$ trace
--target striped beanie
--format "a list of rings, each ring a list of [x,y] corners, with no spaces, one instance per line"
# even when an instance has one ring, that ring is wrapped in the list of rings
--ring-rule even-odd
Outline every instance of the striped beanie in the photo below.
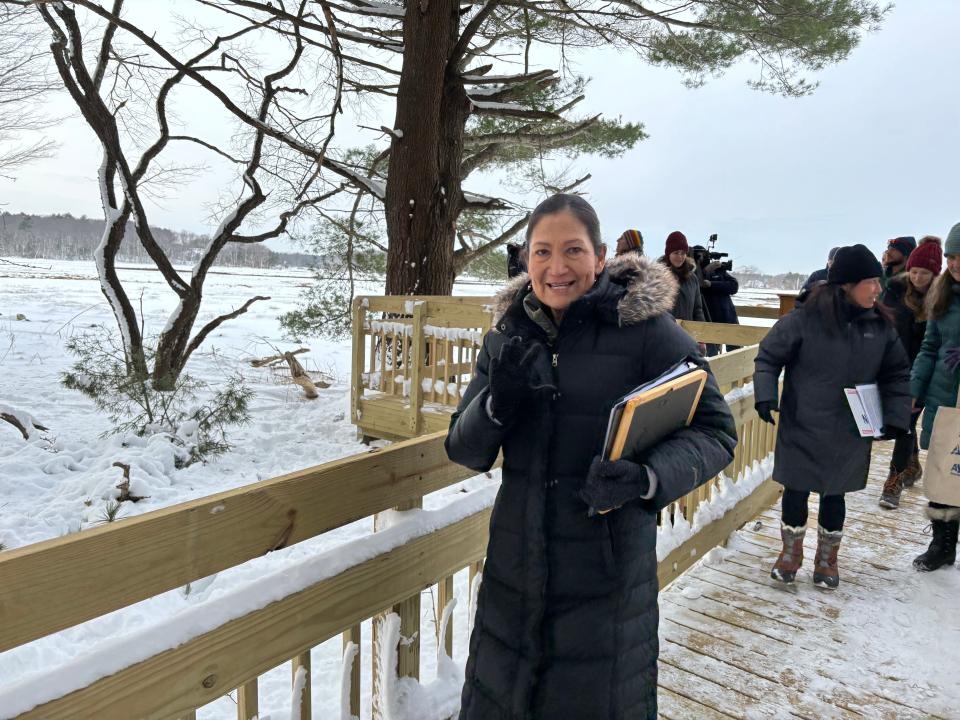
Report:
[[[632,250],[636,250],[641,254],[643,251],[643,238],[641,232],[635,229],[629,229],[624,231],[618,239],[618,245],[620,240],[623,240],[628,248]]]

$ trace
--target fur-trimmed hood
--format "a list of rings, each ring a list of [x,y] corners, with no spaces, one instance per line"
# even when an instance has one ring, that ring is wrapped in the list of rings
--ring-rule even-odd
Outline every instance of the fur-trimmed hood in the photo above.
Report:
[[[626,290],[617,300],[615,309],[620,325],[634,325],[652,317],[672,311],[678,291],[678,283],[673,273],[662,264],[635,253],[627,253],[607,261],[605,269],[600,277],[606,276],[611,284],[622,286]],[[525,273],[512,278],[503,289],[496,294],[493,306],[495,326],[502,319],[512,305],[521,302],[530,290],[529,275]]]

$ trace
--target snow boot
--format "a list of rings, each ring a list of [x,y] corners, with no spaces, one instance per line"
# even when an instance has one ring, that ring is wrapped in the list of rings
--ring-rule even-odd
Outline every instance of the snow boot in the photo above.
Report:
[[[792,583],[802,563],[803,557],[803,541],[807,527],[792,527],[781,522],[781,536],[783,547],[771,572],[771,578],[784,583]]]
[[[904,480],[905,470],[900,472],[891,468],[890,472],[881,492],[879,503],[880,507],[887,509],[897,509],[899,506],[900,498],[904,485]]]
[[[915,449],[911,455],[906,468],[902,474],[902,484],[905,489],[913,486],[922,478],[923,470],[919,460],[919,451]]]
[[[960,508],[951,507],[947,508],[937,508],[927,507],[927,515],[931,519],[933,536],[927,551],[915,558],[913,564],[917,570],[926,572],[933,571],[945,566],[953,565],[956,559],[956,548],[960,526]]]
[[[837,559],[840,543],[843,535],[842,531],[828,531],[818,524],[818,544],[815,557],[813,579],[815,586],[826,589],[837,589],[840,580]]]

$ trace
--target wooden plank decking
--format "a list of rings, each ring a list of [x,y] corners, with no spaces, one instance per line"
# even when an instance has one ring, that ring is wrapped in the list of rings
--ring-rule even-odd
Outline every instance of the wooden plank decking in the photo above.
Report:
[[[868,489],[847,496],[847,520],[840,555],[841,588],[832,592],[814,588],[810,578],[816,539],[816,503],[812,502],[805,547],[804,565],[794,586],[783,586],[768,578],[779,549],[779,507],[770,508],[705,562],[693,567],[661,594],[660,716],[671,720],[713,718],[938,718],[960,718],[960,573],[955,567],[924,575],[913,571],[910,561],[928,545],[922,489],[906,490],[899,511],[884,511],[876,505],[889,463],[890,442],[876,449]],[[932,665],[952,669],[953,682],[944,682],[944,673],[930,675]]]

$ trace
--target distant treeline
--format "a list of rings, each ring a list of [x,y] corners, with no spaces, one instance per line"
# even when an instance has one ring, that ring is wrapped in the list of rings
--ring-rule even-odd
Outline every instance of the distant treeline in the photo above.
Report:
[[[91,260],[95,249],[101,241],[105,223],[102,219],[78,218],[68,214],[40,215],[0,212],[0,256],[45,259],[72,260]],[[275,252],[260,244],[229,244],[218,255],[216,265],[259,268],[323,266],[320,258],[308,254]],[[153,232],[159,244],[175,264],[192,264],[201,255],[209,240],[205,235],[154,227]],[[150,262],[148,255],[137,240],[132,221],[127,228],[118,259],[124,262]]]

